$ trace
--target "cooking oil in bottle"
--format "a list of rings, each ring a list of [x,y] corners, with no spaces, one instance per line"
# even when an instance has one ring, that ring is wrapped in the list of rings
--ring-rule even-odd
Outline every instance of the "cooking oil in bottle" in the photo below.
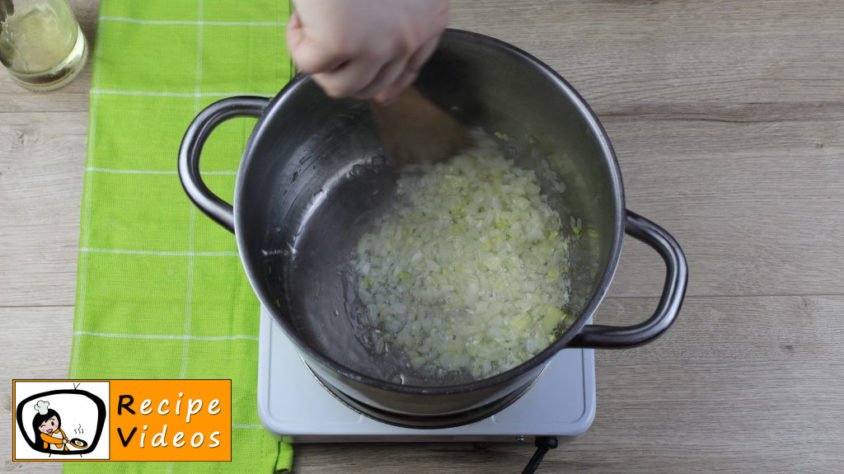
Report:
[[[69,83],[84,67],[87,54],[87,42],[66,0],[0,0],[0,60],[8,69],[13,79],[26,88],[37,91],[53,90]]]

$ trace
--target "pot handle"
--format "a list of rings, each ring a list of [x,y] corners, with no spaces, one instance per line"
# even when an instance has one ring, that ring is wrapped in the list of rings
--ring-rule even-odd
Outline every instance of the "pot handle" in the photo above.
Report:
[[[185,191],[191,200],[200,210],[217,223],[231,232],[234,232],[233,207],[213,193],[206,185],[201,176],[199,164],[201,152],[205,142],[215,128],[227,119],[239,116],[251,116],[260,117],[269,102],[268,98],[253,96],[237,96],[220,100],[208,106],[197,115],[189,126],[182,140],[179,152],[178,163],[178,172],[180,180]]]
[[[626,327],[618,327],[599,325],[585,325],[579,334],[567,345],[568,347],[621,349],[634,347],[651,342],[669,328],[676,318],[681,308],[685,294],[688,280],[688,266],[684,253],[675,239],[665,230],[651,221],[627,209],[625,232],[631,236],[650,246],[659,253],[666,265],[666,275],[663,292],[660,298],[658,306],[653,316],[643,323]]]

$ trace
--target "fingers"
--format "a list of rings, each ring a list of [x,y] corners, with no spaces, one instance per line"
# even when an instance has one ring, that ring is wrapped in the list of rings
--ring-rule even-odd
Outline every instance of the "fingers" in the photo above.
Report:
[[[407,62],[403,60],[399,59],[388,62],[384,65],[370,83],[361,90],[354,94],[354,97],[358,99],[370,99],[390,85],[397,81],[407,68]]]
[[[440,35],[436,35],[422,44],[413,54],[408,61],[408,68],[419,71],[431,56],[437,47],[440,39]]]
[[[357,94],[373,81],[379,71],[378,63],[371,60],[363,59],[348,62],[330,71],[314,74],[312,76],[316,82],[320,85],[329,96],[336,97],[341,97],[352,96]]]
[[[439,42],[439,34],[422,44],[406,61],[396,60],[390,62],[381,69],[370,84],[353,96],[359,99],[374,99],[382,104],[391,102],[401,91],[415,80],[419,71],[436,49]]]
[[[419,5],[410,1],[381,4],[376,0],[370,0],[372,8],[352,7],[343,2],[337,4],[316,0],[294,1],[299,9],[291,15],[287,31],[288,48],[299,72],[308,74],[332,97],[351,97],[389,102],[416,79],[419,71],[437,48],[440,36],[448,21],[448,0],[431,3],[438,6],[433,13],[430,9],[420,9]]]
[[[298,14],[293,13],[288,24],[287,33],[287,41],[290,52],[299,72],[307,73],[311,74],[333,70],[349,59],[349,57],[330,50],[319,44],[306,34]]]
[[[395,80],[383,87],[377,88],[375,92],[374,99],[378,102],[386,105],[395,100],[399,93],[415,81],[419,72],[425,63],[431,56],[438,46],[440,36],[437,35],[424,43],[413,53],[407,62],[403,71],[396,76]]]

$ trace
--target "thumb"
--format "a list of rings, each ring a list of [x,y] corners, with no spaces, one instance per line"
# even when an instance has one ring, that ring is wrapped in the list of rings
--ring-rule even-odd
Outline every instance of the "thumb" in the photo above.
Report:
[[[345,58],[330,52],[328,48],[320,46],[313,38],[309,36],[297,13],[293,13],[287,27],[287,38],[288,48],[299,72],[313,74],[332,70],[344,62]]]

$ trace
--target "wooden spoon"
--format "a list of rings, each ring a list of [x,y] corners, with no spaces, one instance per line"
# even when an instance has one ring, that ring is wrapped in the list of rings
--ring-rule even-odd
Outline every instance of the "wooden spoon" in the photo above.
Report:
[[[472,139],[466,128],[445,111],[426,98],[413,87],[409,87],[399,95],[395,101],[389,105],[381,105],[371,100],[370,105],[378,133],[390,162],[396,166],[400,166],[430,161],[442,161],[452,156],[472,143]]]

